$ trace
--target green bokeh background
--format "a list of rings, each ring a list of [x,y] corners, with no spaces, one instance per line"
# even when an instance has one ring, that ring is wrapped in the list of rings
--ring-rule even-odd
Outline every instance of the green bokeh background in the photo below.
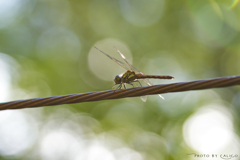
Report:
[[[113,47],[119,48],[136,67],[147,74],[160,74],[171,75],[175,77],[174,81],[153,80],[154,84],[187,81],[228,76],[239,75],[240,43],[240,5],[238,0],[183,0],[175,1],[153,0],[148,1],[140,0],[91,0],[87,1],[67,0],[17,0],[0,2],[4,7],[0,7],[0,43],[1,61],[9,65],[9,83],[10,87],[1,94],[8,94],[1,102],[14,100],[107,90],[113,86],[113,76],[124,71],[120,67],[93,48],[94,45],[116,58],[121,59]],[[35,137],[27,147],[11,153],[14,148],[8,147],[0,151],[1,159],[142,159],[204,159],[187,154],[191,153],[202,154],[213,154],[212,150],[202,153],[198,149],[191,146],[184,137],[184,127],[188,119],[210,103],[217,111],[225,108],[230,115],[231,123],[236,139],[239,139],[240,92],[238,86],[228,88],[165,94],[165,102],[156,96],[148,96],[148,100],[145,104],[138,98],[131,98],[37,108],[16,111],[2,112],[2,114],[11,112],[8,118],[13,119],[12,115],[21,113],[26,121],[25,125],[35,126],[35,130],[28,129],[25,134],[31,134]],[[65,136],[58,138],[64,141],[59,144],[55,139],[45,138],[53,134],[67,135],[76,138],[77,143],[82,145],[81,151],[72,153],[77,147]],[[95,150],[86,149],[97,142],[106,147],[103,151],[101,147]],[[218,154],[231,153],[225,148],[215,150]],[[0,141],[0,145],[8,144],[3,137]],[[22,144],[10,140],[13,146]],[[69,149],[55,149],[60,146],[65,146]],[[2,125],[8,125],[8,120],[2,121]],[[240,141],[231,142],[238,147]],[[9,131],[19,133],[16,128]],[[234,150],[232,154],[240,154]],[[29,121],[34,121],[33,125]]]

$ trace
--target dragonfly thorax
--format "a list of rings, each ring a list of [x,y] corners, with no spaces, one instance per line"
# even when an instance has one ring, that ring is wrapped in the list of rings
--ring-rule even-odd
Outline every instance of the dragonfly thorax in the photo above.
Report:
[[[134,81],[135,81],[135,80],[137,77],[134,71],[131,71],[129,70],[124,73],[125,74],[120,75],[116,75],[114,79],[115,84],[130,83]]]
[[[121,82],[121,76],[120,75],[116,75],[114,79],[115,84],[120,84]]]

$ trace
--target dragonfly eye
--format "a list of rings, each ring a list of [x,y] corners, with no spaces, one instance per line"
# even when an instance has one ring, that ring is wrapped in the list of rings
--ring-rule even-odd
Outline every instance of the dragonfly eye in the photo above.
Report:
[[[121,82],[121,77],[118,75],[116,75],[114,79],[115,84],[120,84]]]

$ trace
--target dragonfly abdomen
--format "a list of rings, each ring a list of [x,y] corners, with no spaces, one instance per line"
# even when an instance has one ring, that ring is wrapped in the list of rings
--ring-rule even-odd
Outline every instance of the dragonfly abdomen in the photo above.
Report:
[[[161,79],[173,79],[174,77],[173,76],[165,75],[149,75],[141,74],[137,74],[137,77],[140,79],[148,78]]]

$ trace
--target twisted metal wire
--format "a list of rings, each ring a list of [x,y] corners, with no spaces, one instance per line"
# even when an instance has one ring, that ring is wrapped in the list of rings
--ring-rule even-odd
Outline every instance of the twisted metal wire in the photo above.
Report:
[[[231,86],[240,84],[240,76],[233,76],[229,77],[224,77],[212,79],[197,80],[195,81],[175,83],[150,86],[126,89],[116,90],[112,90],[93,92],[67,95],[38,98],[23,100],[13,101],[4,103],[0,103],[0,110],[13,109],[30,108],[55,105],[66,104],[85,102],[96,101],[111,99],[116,99],[130,97],[135,97],[147,95],[160,94],[172,92],[178,92],[192,90],[197,90],[215,88]]]

